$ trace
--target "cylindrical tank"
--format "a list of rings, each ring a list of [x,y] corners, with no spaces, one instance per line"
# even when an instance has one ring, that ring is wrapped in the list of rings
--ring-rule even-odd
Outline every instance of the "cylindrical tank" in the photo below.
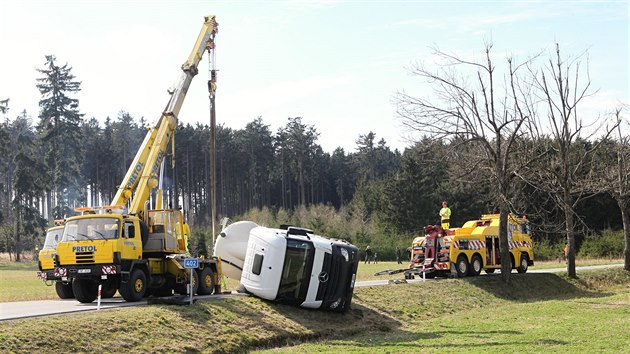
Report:
[[[214,249],[214,256],[221,258],[223,274],[229,278],[240,280],[242,270],[246,254],[250,231],[254,228],[260,226],[255,223],[250,221],[239,221],[227,226],[220,234],[216,241]]]

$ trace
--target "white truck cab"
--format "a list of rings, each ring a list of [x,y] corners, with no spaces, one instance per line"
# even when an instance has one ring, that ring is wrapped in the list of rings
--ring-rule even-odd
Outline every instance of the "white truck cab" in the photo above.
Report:
[[[240,276],[241,285],[249,292],[264,299],[310,308],[344,312],[350,308],[359,258],[358,248],[346,242],[315,235],[311,230],[289,226],[278,228],[269,228],[260,226],[250,221],[240,221],[225,228],[216,242],[215,255],[221,257],[224,274],[234,277]]]

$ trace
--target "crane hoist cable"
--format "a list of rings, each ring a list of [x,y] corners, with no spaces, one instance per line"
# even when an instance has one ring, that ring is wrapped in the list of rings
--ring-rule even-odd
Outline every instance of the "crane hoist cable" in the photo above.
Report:
[[[213,250],[216,239],[216,233],[215,228],[217,203],[216,202],[217,187],[216,186],[216,120],[215,97],[217,86],[216,54],[214,41],[210,40],[207,44],[207,50],[211,53],[208,57],[209,65],[208,64],[209,72],[208,89],[210,113],[210,150],[211,154],[210,158],[211,166],[211,172],[210,176],[211,180],[211,215],[212,241]]]

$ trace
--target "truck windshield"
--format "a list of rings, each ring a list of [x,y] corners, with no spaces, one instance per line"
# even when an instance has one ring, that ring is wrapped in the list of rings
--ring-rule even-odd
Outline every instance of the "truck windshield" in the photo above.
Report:
[[[119,222],[117,218],[85,218],[66,222],[64,229],[63,241],[100,240],[117,239],[119,234]]]
[[[45,242],[43,248],[43,250],[52,249],[56,248],[57,242],[61,241],[63,233],[63,229],[59,229],[55,230],[51,230],[47,232]]]
[[[315,251],[312,242],[291,239],[287,239],[287,250],[285,259],[277,297],[276,299],[283,302],[300,304],[306,299],[314,258]]]

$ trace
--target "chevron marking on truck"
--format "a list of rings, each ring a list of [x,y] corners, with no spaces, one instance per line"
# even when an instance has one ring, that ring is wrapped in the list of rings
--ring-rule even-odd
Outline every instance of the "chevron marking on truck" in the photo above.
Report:
[[[486,247],[484,241],[472,240],[465,240],[468,245],[468,250],[478,250],[482,249]],[[453,243],[453,246],[458,249],[460,248],[460,244],[458,243],[461,241],[457,241]]]

